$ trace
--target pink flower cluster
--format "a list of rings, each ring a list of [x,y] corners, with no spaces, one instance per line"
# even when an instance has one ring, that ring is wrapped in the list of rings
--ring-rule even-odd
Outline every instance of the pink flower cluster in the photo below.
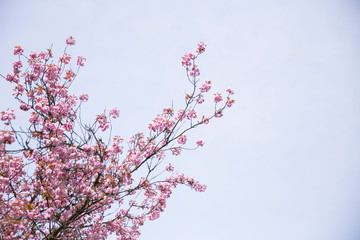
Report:
[[[86,101],[84,102],[88,101],[89,97],[88,94],[83,94],[78,98],[82,101]]]
[[[21,102],[23,103],[20,103],[20,109],[24,111],[28,111],[31,107],[25,103]]]
[[[1,114],[1,121],[4,121],[5,126],[6,125],[10,125],[10,121],[16,118],[15,113],[14,115],[14,110],[9,110],[9,109],[6,111],[2,111]]]
[[[97,123],[98,121],[99,127],[102,131],[106,131],[109,128],[110,124],[108,120],[105,112],[101,113],[103,114],[97,115],[96,119]]]
[[[202,147],[204,145],[204,141],[202,140],[197,140],[196,143],[197,145]]]
[[[230,93],[229,94],[228,98],[227,96],[226,106],[228,107],[232,107],[232,105],[233,105],[235,101],[234,100],[230,98],[231,97],[229,96],[234,94],[234,90],[233,90],[229,88],[225,90],[227,91],[226,92]]]
[[[187,67],[192,65],[191,61],[195,59],[196,57],[196,55],[190,52],[187,52],[184,56],[183,58],[182,56],[182,65]]]
[[[178,109],[178,113],[176,119],[182,121],[185,119],[186,115],[184,110],[180,109],[179,111]]]
[[[214,102],[217,103],[221,102],[223,99],[221,95],[222,94],[217,93],[213,95],[216,96],[214,98]]]
[[[177,156],[181,154],[181,148],[177,147],[171,149],[173,155]]]
[[[190,76],[195,77],[199,76],[200,74],[200,72],[196,65],[194,65],[190,72]]]
[[[65,53],[64,53],[62,57],[60,58],[60,62],[63,62],[65,64],[69,64],[70,63],[71,57],[69,54]]]
[[[205,101],[202,94],[200,93],[199,93],[197,98],[196,99],[197,103],[200,104],[201,104]]]
[[[116,108],[113,109],[109,111],[109,116],[115,119],[116,118],[118,118],[120,114],[120,111]]]
[[[75,45],[75,39],[71,36],[66,39],[66,44],[72,46],[70,45]]]
[[[159,132],[168,131],[174,124],[174,122],[169,120],[167,116],[164,114],[156,116],[152,123],[148,125],[149,129],[155,132],[157,131]]]
[[[11,132],[4,131],[0,131],[0,146],[0,150],[2,150],[1,147],[2,147],[1,145],[6,144],[11,144],[15,142],[14,134]],[[1,153],[0,155],[1,157]]]
[[[84,66],[84,64],[86,60],[87,59],[81,56],[78,56],[77,63],[77,65],[82,66]]]
[[[186,135],[182,135],[178,137],[178,143],[184,145],[182,144],[186,144],[187,139]]]
[[[19,77],[16,75],[14,75],[10,73],[9,72],[6,76],[6,80],[10,82],[19,83]]]
[[[189,186],[198,192],[204,192],[208,186],[200,184],[199,182],[194,180],[194,178],[190,177],[185,177],[184,174],[178,174],[175,176],[169,176],[167,179],[167,181],[171,183],[175,186],[177,186],[177,184],[185,184]]]
[[[123,146],[120,145],[122,142],[124,140],[119,137],[114,137],[113,140],[112,146],[114,154],[119,154],[117,153],[122,154],[123,152]]]
[[[83,147],[83,150],[86,152],[87,156],[91,156],[93,153],[94,149],[91,145],[87,144],[86,143]]]
[[[211,86],[211,81],[207,81],[201,85],[200,88],[199,88],[202,93],[208,92],[211,88],[210,84]]]
[[[227,91],[225,92],[227,92],[231,95],[235,94],[233,93],[235,92],[231,89],[229,88],[225,90]]]
[[[174,170],[174,167],[169,163],[170,164],[166,167],[166,171],[171,172],[175,171]]]
[[[110,129],[110,119],[119,117],[120,111],[116,108],[98,115],[92,124],[84,124],[80,116],[80,106],[88,100],[88,94],[83,94],[78,97],[70,94],[68,90],[77,75],[71,67],[71,55],[65,51],[58,61],[54,61],[52,51],[33,52],[27,57],[23,55],[24,51],[20,46],[15,47],[14,52],[18,59],[13,63],[13,71],[4,78],[14,86],[14,96],[19,102],[19,107],[29,115],[28,122],[25,128],[16,129],[10,122],[16,118],[13,110],[2,111],[0,118],[4,126],[0,133],[0,216],[1,236],[4,240],[21,239],[87,239],[91,240],[104,239],[115,232],[118,240],[136,240],[140,234],[140,227],[148,220],[156,220],[167,206],[167,200],[178,185],[185,185],[199,192],[205,191],[206,187],[194,179],[178,172],[166,157],[177,156],[188,148],[186,144],[190,145],[189,131],[199,126],[208,124],[210,119],[222,116],[225,109],[232,106],[234,100],[230,98],[235,92],[228,88],[226,102],[220,105],[223,99],[220,93],[215,94],[215,112],[198,120],[199,112],[197,106],[205,101],[206,94],[211,88],[211,82],[207,81],[199,87],[197,77],[201,73],[195,63],[195,59],[205,51],[206,45],[202,42],[197,45],[196,55],[188,51],[182,59],[182,65],[186,67],[186,75],[191,84],[192,93],[185,95],[185,104],[181,109],[165,108],[148,126],[148,134],[137,133],[131,137],[128,142],[118,136],[112,137]],[[83,66],[86,59],[79,56],[76,61],[78,70]],[[68,46],[75,45],[75,39],[71,36],[65,40]],[[197,140],[192,149],[204,146],[204,140]],[[121,207],[113,213],[112,208],[115,204]],[[26,173],[29,166],[32,170]]]
[[[221,109],[216,111],[214,116],[217,118],[219,118],[223,116],[223,113]]]
[[[73,80],[76,75],[75,74],[71,69],[70,69],[66,71],[66,75],[63,77],[64,79],[69,81],[70,82]]]
[[[22,55],[24,51],[20,46],[15,46],[13,54],[16,55]]]
[[[13,64],[14,74],[19,74],[21,72],[20,69],[22,66],[22,62],[20,61],[15,61]]]
[[[205,52],[206,44],[202,42],[201,42],[199,43],[198,44],[197,53],[199,54],[203,54],[201,53]]]
[[[189,110],[186,115],[187,119],[189,120],[197,118],[197,115],[195,110]]]

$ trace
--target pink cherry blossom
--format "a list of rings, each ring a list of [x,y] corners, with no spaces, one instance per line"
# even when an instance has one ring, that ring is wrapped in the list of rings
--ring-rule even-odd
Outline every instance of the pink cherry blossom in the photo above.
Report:
[[[65,64],[69,64],[71,59],[71,56],[69,54],[65,53],[61,56],[63,57],[60,57],[60,62],[63,62]]]
[[[181,154],[181,148],[177,147],[171,149],[172,153],[172,154],[176,156]]]
[[[28,111],[31,107],[24,103],[21,103],[20,105],[20,109],[24,111]]]
[[[235,92],[231,89],[229,88],[225,90],[227,91],[225,92],[227,92],[231,95],[235,94],[233,93]]]
[[[201,85],[199,89],[200,89],[200,91],[204,93],[204,92],[208,92],[211,88],[210,83],[211,85],[211,81],[207,81]]]
[[[184,110],[181,109],[178,111],[177,118],[178,119],[181,121],[183,121],[185,119],[186,115]]]
[[[17,96],[22,95],[25,89],[23,85],[19,84],[17,84],[14,89],[14,93],[15,91],[14,95]]]
[[[199,76],[200,74],[200,72],[196,65],[195,64],[193,68],[192,68],[190,72],[190,76],[195,77]]]
[[[14,133],[12,132],[1,131],[0,134],[0,142],[1,146],[3,144],[11,144],[15,142]],[[1,169],[7,169],[3,167],[2,167]]]
[[[187,52],[184,56],[183,58],[182,56],[182,65],[187,67],[192,65],[191,61],[195,59],[196,56],[194,56],[196,55],[190,52]]]
[[[88,94],[83,94],[78,98],[82,101],[86,101],[84,102],[88,101],[89,97]]]
[[[17,74],[21,73],[20,72],[20,68],[22,67],[22,62],[20,61],[15,61],[13,64],[14,73]]]
[[[39,55],[37,54],[39,53],[33,52],[31,53],[29,54],[31,55],[29,55],[31,59],[35,59],[38,58]]]
[[[223,116],[222,110],[220,110],[216,111],[217,112],[213,115],[217,118],[219,118]]]
[[[186,70],[184,76],[191,82],[193,91],[185,96],[184,103],[180,108],[170,107],[165,108],[148,124],[149,131],[135,133],[127,140],[113,135],[110,118],[119,118],[119,111],[116,107],[107,113],[102,111],[90,124],[81,114],[82,107],[88,100],[87,93],[76,97],[69,88],[77,76],[71,68],[71,54],[65,51],[58,61],[54,60],[51,49],[25,56],[21,47],[15,47],[14,54],[19,56],[12,66],[13,71],[4,77],[13,87],[13,96],[19,102],[19,107],[28,117],[28,121],[21,128],[11,123],[16,117],[13,110],[2,111],[0,117],[0,202],[0,215],[1,236],[4,240],[21,239],[87,239],[91,240],[104,239],[114,233],[120,240],[134,240],[139,238],[141,226],[149,220],[156,220],[166,208],[168,200],[177,186],[184,185],[198,192],[204,192],[207,186],[182,173],[174,173],[174,167],[169,162],[173,155],[178,156],[187,149],[187,137],[194,128],[208,124],[209,120],[223,116],[224,111],[235,102],[230,97],[234,92],[229,89],[226,103],[221,104],[221,95],[215,93],[214,113],[197,120],[199,113],[198,104],[204,102],[204,94],[210,91],[211,82],[207,81],[200,86],[196,78],[200,72],[198,66],[194,65],[197,57],[205,51],[206,44],[199,43],[195,54],[188,52],[182,59],[182,64]],[[78,57],[77,62],[78,68],[84,65],[86,58]],[[70,36],[66,41],[66,45],[75,45],[75,40]],[[203,140],[196,140],[197,146],[204,146]],[[119,207],[113,212],[113,206]]]
[[[202,147],[204,145],[204,141],[202,140],[197,140],[196,143],[197,145]]]
[[[75,73],[70,69],[71,70],[67,70],[66,73],[66,74],[63,78],[69,81],[70,83],[72,81],[75,76]]]
[[[77,65],[82,66],[84,66],[84,64],[86,60],[87,59],[81,56],[78,56],[77,63]]]
[[[205,117],[204,117],[202,121],[203,124],[208,124],[209,123],[209,119]]]
[[[234,102],[236,102],[228,97],[227,100],[226,105],[227,107],[231,107],[234,103]]]
[[[187,119],[190,120],[198,117],[197,116],[197,115],[195,110],[189,110],[186,115]]]
[[[217,103],[221,102],[223,99],[221,95],[221,94],[218,93],[213,95],[216,96],[214,98],[214,102]]]
[[[22,55],[24,51],[20,46],[15,46],[14,51],[14,55]]]
[[[202,42],[201,42],[199,43],[198,44],[197,53],[199,54],[203,54],[201,53],[205,52],[206,44]]]
[[[106,114],[104,111],[101,115],[97,115],[96,121],[99,123],[99,127],[102,131],[106,131],[109,128],[110,124],[106,116]]]
[[[66,44],[72,46],[70,45],[75,45],[75,39],[71,36],[66,39]]]
[[[82,147],[83,149],[87,154],[89,156],[93,153],[94,149],[91,145],[87,144],[86,144]]]
[[[10,82],[19,83],[19,77],[15,75],[15,77],[13,74],[9,73],[7,74],[5,79]]]
[[[120,111],[116,108],[113,109],[109,111],[109,115],[113,118],[114,118],[114,119],[119,117]]]
[[[16,118],[15,113],[14,115],[14,110],[11,110],[7,109],[7,111],[2,111],[1,114],[1,121],[4,121],[5,126],[6,125],[10,125],[10,121]]]
[[[200,93],[196,99],[197,103],[200,104],[201,104],[205,101],[202,94],[201,95]]]
[[[166,171],[173,172],[174,171],[174,167],[169,163],[170,164],[166,167]]]
[[[180,144],[186,144],[187,139],[186,135],[181,135],[180,137],[179,135],[178,142]]]
[[[166,115],[167,114],[157,115],[156,117],[151,124],[148,125],[149,129],[150,129],[155,132],[158,131],[162,132],[163,131],[165,130],[166,131],[170,129],[174,124],[174,122],[169,119]]]

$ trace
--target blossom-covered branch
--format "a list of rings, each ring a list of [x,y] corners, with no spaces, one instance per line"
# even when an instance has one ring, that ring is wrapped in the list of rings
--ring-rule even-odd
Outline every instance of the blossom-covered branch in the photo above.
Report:
[[[84,124],[80,115],[81,105],[87,103],[89,96],[85,94],[76,96],[69,93],[69,88],[78,74],[80,68],[85,66],[86,58],[80,56],[76,60],[76,69],[71,68],[72,56],[66,50],[75,44],[75,38],[68,37],[64,53],[56,60],[51,49],[41,52],[33,52],[26,56],[20,46],[15,46],[14,53],[18,58],[13,64],[13,71],[5,76],[1,75],[7,81],[13,84],[14,96],[19,103],[19,110],[8,109],[1,112],[0,119],[4,125],[0,133],[0,240],[21,239],[104,239],[114,232],[119,240],[137,239],[140,233],[140,227],[147,220],[155,220],[166,207],[166,202],[177,185],[185,185],[199,192],[205,191],[206,186],[194,179],[176,171],[166,156],[179,156],[187,145],[193,145],[193,149],[204,146],[203,139],[190,144],[187,135],[190,130],[209,123],[211,119],[222,117],[224,110],[233,104],[233,90],[227,89],[227,97],[215,92],[213,102],[215,109],[211,115],[199,117],[196,107],[205,102],[205,96],[211,89],[211,81],[199,82],[200,71],[195,62],[199,56],[205,52],[206,45],[200,42],[195,53],[186,53],[182,60],[188,81],[192,84],[191,92],[185,96],[185,105],[182,109],[165,108],[148,126],[149,134],[137,133],[127,141],[119,136],[111,136],[110,130],[111,124],[110,119],[119,118],[120,112],[117,108],[98,114],[92,124]],[[16,111],[22,111],[29,116],[26,126],[16,127]],[[104,134],[110,137],[110,141],[102,141]]]

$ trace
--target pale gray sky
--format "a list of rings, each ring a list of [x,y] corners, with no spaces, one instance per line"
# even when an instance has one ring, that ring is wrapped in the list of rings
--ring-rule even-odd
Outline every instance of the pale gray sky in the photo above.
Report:
[[[360,46],[360,3],[354,0],[250,1],[241,0],[233,1],[84,1],[11,1],[1,0],[0,5],[0,73],[5,74],[11,70],[13,45],[22,45],[26,53],[43,50],[52,44],[56,54],[62,53],[66,36],[73,35],[78,44],[70,49],[72,54],[87,57],[87,62],[73,86],[76,93],[88,93],[91,99],[83,111],[89,119],[106,108],[119,107],[121,118],[113,124],[113,132],[125,137],[145,129],[154,116],[173,102],[179,107],[188,86],[180,61],[184,53],[195,48],[197,42],[203,41],[209,46],[199,62],[202,80],[212,80],[214,89],[223,90],[229,86],[236,90],[236,105],[221,118],[202,129],[196,129],[192,136],[206,140],[204,148],[183,154],[181,158],[172,159],[177,168],[209,185],[206,193],[197,193],[186,188],[177,188],[165,211],[157,221],[147,222],[142,229],[142,240],[216,240],[221,239],[266,240],[360,240],[360,127]],[[9,85],[3,80],[0,84],[0,109],[11,107]]]

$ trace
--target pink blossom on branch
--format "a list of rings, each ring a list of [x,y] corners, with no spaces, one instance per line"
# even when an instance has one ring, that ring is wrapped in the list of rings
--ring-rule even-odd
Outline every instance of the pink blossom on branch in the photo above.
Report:
[[[225,92],[227,92],[231,95],[235,94],[233,93],[235,92],[231,89],[229,88],[225,90],[227,91]]]
[[[227,99],[226,106],[228,107],[232,107],[232,105],[233,105],[235,101],[231,99],[228,97]]]
[[[24,103],[20,103],[20,109],[24,111],[28,111],[31,107],[28,105]]]
[[[22,55],[24,51],[20,46],[15,46],[14,51],[14,55]]]
[[[166,167],[166,171],[173,172],[174,171],[174,167],[169,163],[170,164]]]
[[[182,65],[187,67],[192,65],[191,61],[195,59],[196,58],[195,54],[194,54],[190,52],[189,52],[185,54],[183,58],[182,56],[183,61],[182,59]]]
[[[179,135],[178,142],[178,143],[184,145],[182,144],[186,144],[187,139],[186,135],[181,135],[180,137]]]
[[[81,56],[78,56],[77,61],[77,65],[82,66],[84,66],[84,64],[86,60],[87,59]]]
[[[72,46],[70,45],[75,45],[75,39],[71,36],[66,39],[66,44]]]
[[[197,140],[196,143],[197,145],[202,147],[204,145],[204,141],[202,140]]]
[[[197,115],[195,110],[189,110],[186,115],[187,119],[190,120],[198,117],[197,116]]]
[[[192,68],[190,72],[190,76],[195,77],[199,76],[200,74],[200,72],[196,65],[195,64],[193,68]]]
[[[5,79],[10,82],[19,83],[19,77],[16,75],[14,75],[10,73],[7,74]]]
[[[215,118],[219,118],[223,116],[222,110],[217,110],[214,115]]]
[[[62,77],[70,82],[73,80],[76,75],[75,74],[71,69],[67,70],[66,69],[66,73],[64,77]]]
[[[79,99],[82,101],[86,101],[84,102],[88,101],[89,97],[88,94],[82,94],[83,95],[80,95]]]
[[[200,104],[201,104],[205,101],[202,94],[200,93],[199,93],[197,98],[196,99],[197,103]]]
[[[200,88],[199,88],[202,93],[207,92],[211,89],[211,88],[210,84],[211,86],[211,81],[207,81],[201,85]]]
[[[14,115],[14,110],[9,110],[9,109],[6,111],[2,111],[1,114],[1,121],[4,121],[5,126],[6,125],[10,125],[10,121],[16,118],[15,113]]]
[[[36,60],[34,59],[38,58],[38,53],[34,52],[31,52],[33,53],[29,53],[31,54],[29,55],[31,59],[32,60]]]
[[[177,147],[171,149],[173,155],[177,156],[181,154],[181,148]]]
[[[203,54],[201,53],[205,52],[206,44],[202,42],[201,42],[199,43],[198,44],[197,53],[199,54]]]
[[[70,63],[71,57],[69,54],[64,53],[62,57],[60,57],[60,62],[63,62],[65,64],[69,64]]]
[[[112,137],[110,118],[120,117],[118,108],[97,115],[93,123],[88,124],[80,116],[80,106],[88,100],[87,93],[79,96],[69,95],[69,88],[76,75],[70,67],[71,57],[70,53],[64,53],[58,62],[49,59],[53,58],[51,50],[35,53],[31,53],[29,57],[23,56],[23,49],[17,46],[13,52],[20,59],[13,64],[13,72],[6,75],[5,80],[14,86],[14,96],[19,102],[19,108],[29,114],[28,124],[18,129],[11,125],[11,121],[16,117],[13,110],[2,111],[0,118],[4,126],[0,133],[0,204],[0,233],[0,239],[34,239],[104,239],[113,233],[121,240],[133,240],[139,238],[141,226],[148,220],[156,220],[166,208],[166,202],[178,185],[185,185],[198,192],[204,192],[207,187],[193,178],[180,173],[174,173],[174,168],[166,157],[173,155],[177,156],[186,149],[187,137],[191,130],[200,125],[206,125],[210,119],[222,116],[225,109],[235,103],[230,97],[232,90],[226,90],[229,94],[226,103],[220,106],[222,98],[220,94],[215,95],[215,113],[195,122],[198,114],[197,104],[204,102],[205,93],[209,91],[211,82],[207,81],[199,87],[196,80],[191,80],[193,92],[186,95],[184,105],[181,109],[164,108],[148,126],[148,134],[137,132],[127,142],[118,136]],[[194,64],[195,59],[205,51],[206,44],[199,43],[195,54],[187,52],[182,60],[182,65],[186,67],[187,76],[197,77],[200,72],[198,66]],[[79,66],[84,66],[85,58],[79,56],[75,63]],[[66,41],[66,45],[75,45],[75,40],[70,36]],[[121,208],[115,212],[109,211],[115,203]],[[197,146],[204,146],[203,140],[197,140]],[[34,172],[26,172],[30,165]],[[23,68],[24,62],[29,65]]]
[[[98,121],[99,127],[102,131],[106,131],[109,128],[110,124],[106,116],[105,112],[101,113],[103,114],[97,115],[96,119],[97,123]]]
[[[221,102],[223,99],[221,95],[221,94],[218,93],[213,95],[216,96],[214,98],[214,102],[217,103]]]
[[[20,69],[22,66],[22,62],[20,61],[15,61],[13,64],[14,73],[16,74],[20,73]]]
[[[116,108],[113,109],[109,111],[109,116],[110,116],[115,119],[116,118],[118,118],[120,113],[120,111]]]

